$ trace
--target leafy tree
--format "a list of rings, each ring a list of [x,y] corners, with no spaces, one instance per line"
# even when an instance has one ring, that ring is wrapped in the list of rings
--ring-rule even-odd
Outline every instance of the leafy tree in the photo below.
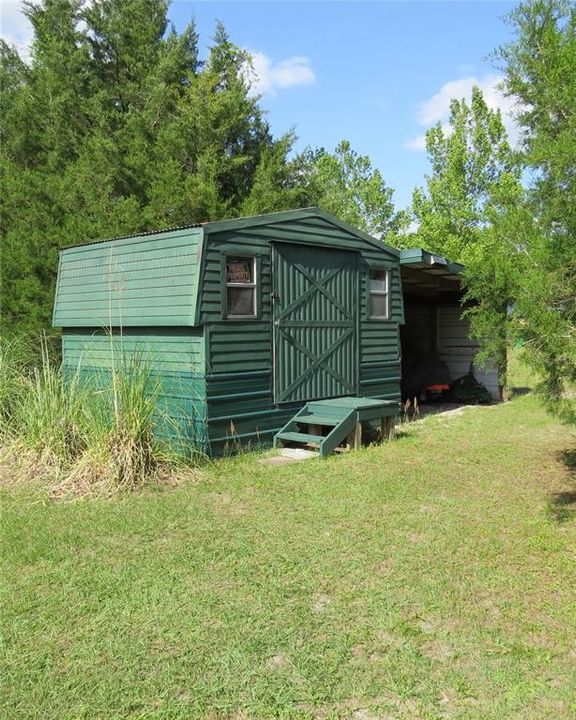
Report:
[[[473,332],[484,345],[480,360],[489,358],[495,363],[504,387],[506,378],[508,308],[514,294],[515,278],[518,272],[517,248],[509,242],[503,227],[503,219],[522,195],[520,173],[499,112],[488,109],[479,87],[474,87],[470,104],[463,100],[452,99],[449,129],[445,130],[439,123],[427,132],[426,141],[432,172],[426,179],[426,189],[416,189],[413,198],[413,213],[418,225],[416,237],[410,236],[409,240],[464,264],[467,289],[466,299],[473,302],[468,310]]]
[[[522,160],[527,170],[530,184],[527,203],[513,210],[509,223],[510,235],[521,249],[525,262],[514,314],[516,335],[524,342],[527,358],[542,377],[542,389],[549,408],[571,422],[576,422],[576,144],[576,8],[573,3],[562,0],[536,0],[523,3],[508,17],[516,39],[497,54],[505,69],[506,92],[520,101],[519,122],[524,131]]]
[[[403,216],[395,213],[392,200],[393,192],[385,183],[379,170],[373,168],[371,161],[367,156],[362,156],[353,150],[348,140],[342,140],[335,149],[334,153],[330,153],[323,148],[318,150],[307,149],[298,159],[301,166],[302,183],[306,188],[310,204],[318,206],[342,220],[384,240],[394,238],[403,220]]]

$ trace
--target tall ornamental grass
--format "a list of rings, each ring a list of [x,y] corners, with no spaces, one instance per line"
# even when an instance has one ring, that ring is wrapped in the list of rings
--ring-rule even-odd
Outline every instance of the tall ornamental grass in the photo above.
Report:
[[[0,358],[0,455],[11,479],[32,478],[49,487],[55,496],[100,495],[135,489],[152,480],[159,479],[184,462],[184,457],[157,436],[156,429],[159,423],[170,427],[170,420],[159,410],[160,383],[142,352],[125,353],[122,348],[112,354],[112,367],[88,373],[80,370],[63,372],[50,358],[46,343],[42,340],[40,361],[35,367],[28,367],[8,345],[3,346]],[[186,442],[175,442],[174,447],[184,447]]]

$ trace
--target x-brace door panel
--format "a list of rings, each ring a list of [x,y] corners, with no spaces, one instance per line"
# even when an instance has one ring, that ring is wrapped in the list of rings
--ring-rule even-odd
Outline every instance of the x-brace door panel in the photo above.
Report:
[[[278,244],[274,246],[274,377],[276,402],[291,402],[356,394],[358,382],[358,266],[356,253],[336,249]]]

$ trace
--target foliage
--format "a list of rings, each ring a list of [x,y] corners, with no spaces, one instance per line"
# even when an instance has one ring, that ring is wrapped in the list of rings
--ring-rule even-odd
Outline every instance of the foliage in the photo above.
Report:
[[[180,450],[177,429],[159,406],[160,384],[143,352],[125,353],[121,344],[113,348],[112,367],[93,372],[90,380],[80,370],[71,372],[69,368],[62,369],[51,360],[46,340],[41,340],[42,360],[40,366],[28,365],[26,353],[18,352],[19,338],[4,344],[0,358],[0,454],[13,464],[15,477],[32,475],[38,481],[49,486],[55,495],[95,495],[135,489],[168,470],[178,468],[188,460]],[[175,445],[169,447],[160,437],[159,428],[172,430],[176,440]]]
[[[193,22],[180,34],[167,25],[168,0],[101,0],[93,4],[77,0],[33,0],[24,5],[35,32],[30,65],[23,64],[15,50],[0,42],[0,100],[2,107],[0,163],[2,194],[3,331],[32,330],[49,326],[59,247],[148,230],[319,204],[345,220],[381,236],[394,226],[391,193],[367,158],[358,156],[345,141],[332,155],[322,151],[289,158],[295,138],[293,131],[275,139],[250,84],[250,55],[232,43],[219,22],[206,60],[199,60],[197,33]]]
[[[299,158],[302,165],[303,179],[310,197],[310,204],[318,206],[342,220],[382,240],[395,237],[403,221],[403,215],[395,213],[392,200],[393,192],[385,183],[379,170],[373,168],[371,161],[367,156],[362,156],[353,150],[349,141],[343,139],[335,149],[334,153],[330,153],[323,148],[318,150],[307,149]]]
[[[470,404],[491,404],[492,398],[486,387],[476,379],[471,365],[469,372],[465,375],[455,380],[452,384],[447,397],[452,402]]]
[[[293,136],[273,139],[257,98],[252,95],[245,76],[246,53],[232,44],[220,24],[205,63],[198,60],[198,37],[193,23],[181,35],[168,28],[166,0],[104,0],[90,4],[74,0],[44,0],[24,5],[35,32],[29,67],[3,42],[0,47],[0,65],[2,206],[3,330],[30,329],[49,326],[59,248],[71,244],[152,229],[239,215],[274,160],[281,173]],[[285,207],[299,200],[288,193],[286,201],[278,197],[273,204]]]
[[[520,173],[499,112],[488,109],[480,88],[474,87],[470,105],[464,100],[452,99],[448,130],[438,124],[428,131],[426,141],[433,172],[426,179],[426,189],[416,189],[413,198],[413,213],[418,225],[416,237],[412,235],[404,240],[433,250],[465,265],[466,299],[474,302],[469,311],[473,333],[483,344],[483,359],[493,359],[499,371],[502,385],[506,384],[506,366],[508,307],[514,295],[515,278],[519,273],[518,250],[510,241],[503,225],[509,208],[514,207],[522,195]]]
[[[255,173],[252,187],[250,193],[241,206],[241,214],[247,216],[299,208],[308,207],[315,204],[316,200],[310,187],[310,180],[306,171],[306,165],[301,155],[291,159],[286,159],[296,138],[291,131],[272,147],[263,152],[262,159]]]
[[[562,0],[535,0],[520,5],[509,17],[516,39],[498,52],[498,56],[504,67],[506,92],[520,101],[519,123],[523,129],[522,161],[529,173],[529,193],[526,203],[511,210],[508,226],[510,236],[521,250],[524,259],[522,283],[518,290],[515,307],[515,334],[524,344],[526,356],[543,381],[541,387],[549,408],[569,421],[576,422],[576,150],[574,142],[576,134],[576,9],[572,3]]]

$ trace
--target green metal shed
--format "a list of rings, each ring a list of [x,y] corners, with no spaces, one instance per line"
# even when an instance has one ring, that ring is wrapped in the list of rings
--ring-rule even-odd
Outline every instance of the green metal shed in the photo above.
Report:
[[[393,402],[395,408],[400,398],[399,324],[404,323],[399,252],[318,209],[312,208],[148,233],[66,248],[60,254],[53,324],[62,328],[63,369],[105,374],[111,366],[113,353],[110,332],[121,342],[124,353],[139,352],[149,358],[162,382],[162,401],[171,416],[179,422],[189,440],[211,454],[220,454],[229,442],[268,442],[307,401],[346,397],[365,397]]]

